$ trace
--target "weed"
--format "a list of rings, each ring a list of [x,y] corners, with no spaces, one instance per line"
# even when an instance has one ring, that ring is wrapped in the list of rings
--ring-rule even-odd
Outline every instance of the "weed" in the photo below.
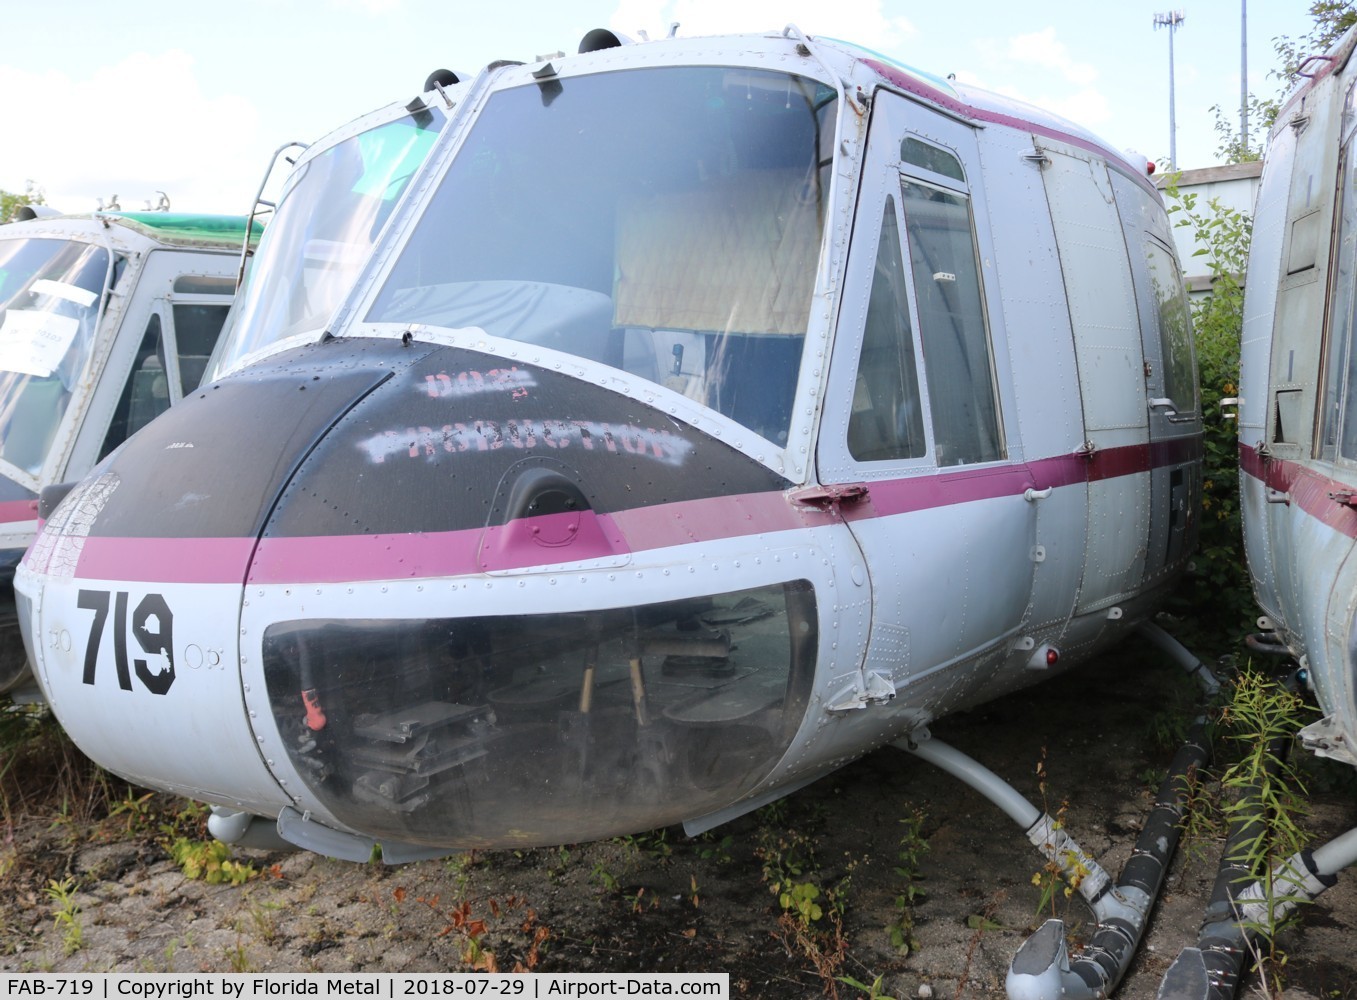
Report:
[[[668,842],[668,829],[662,828],[650,832],[622,837],[618,840],[635,855],[644,855],[663,862],[668,860],[673,855],[673,846]]]
[[[559,877],[565,873],[569,866],[571,861],[571,852],[569,846],[565,845],[561,845],[557,848],[556,857],[556,863],[549,871],[549,875],[554,878]]]
[[[813,843],[809,838],[788,827],[764,825],[759,827],[755,855],[761,861],[763,880],[769,885],[771,893],[778,895],[789,890],[802,875],[814,865]]]
[[[205,804],[185,799],[167,799],[162,801],[160,821],[157,828],[160,840],[164,843],[171,843],[179,837],[203,839],[207,832],[206,822],[210,810]]]
[[[918,950],[919,945],[914,933],[914,905],[923,899],[925,894],[919,883],[923,878],[920,872],[920,860],[930,847],[921,833],[926,814],[920,809],[915,809],[910,816],[899,821],[906,828],[898,843],[894,871],[903,881],[903,889],[895,898],[896,917],[887,927],[891,944],[905,954]]]
[[[1302,723],[1304,699],[1278,682],[1247,670],[1234,679],[1230,700],[1223,710],[1221,724],[1229,740],[1242,748],[1241,757],[1227,768],[1220,781],[1224,792],[1234,792],[1221,807],[1227,821],[1247,809],[1256,813],[1249,834],[1227,860],[1246,870],[1240,881],[1259,879],[1264,904],[1262,918],[1243,924],[1258,943],[1255,947],[1260,974],[1281,995],[1281,973],[1287,959],[1276,943],[1277,934],[1294,920],[1296,904],[1309,900],[1286,892],[1277,882],[1280,867],[1304,847],[1308,838],[1301,824],[1307,814],[1306,790],[1296,769],[1282,755]]]
[[[788,885],[779,895],[779,903],[783,910],[793,912],[804,926],[808,927],[812,923],[820,920],[823,915],[823,909],[817,901],[820,896],[820,889],[812,882],[803,882]]]
[[[130,788],[122,799],[111,806],[108,813],[108,820],[123,818],[123,834],[128,837],[142,837],[156,829],[156,820],[154,804],[155,793],[148,792],[136,797]]]
[[[759,827],[755,854],[762,864],[763,879],[780,905],[776,934],[789,955],[800,955],[809,961],[829,996],[837,998],[838,974],[847,956],[848,942],[842,930],[848,891],[857,862],[850,858],[846,862],[843,875],[832,887],[827,887],[819,870],[812,838],[786,825],[775,830],[766,824]],[[786,817],[785,811],[760,813],[764,816]]]
[[[884,974],[876,976],[871,984],[866,984],[850,976],[839,976],[838,980],[860,991],[870,1000],[896,1000],[896,998],[887,995],[883,989]]]
[[[472,873],[481,863],[476,850],[472,849],[455,855],[447,859],[444,863],[445,870],[454,877],[455,883],[459,892],[464,891],[471,881]],[[555,878],[558,873],[553,871],[549,873]]]
[[[647,903],[646,896],[647,889],[642,886],[637,888],[636,892],[625,897],[629,903],[633,913],[640,914],[647,908],[654,910],[660,907],[660,898],[652,893]]]
[[[272,945],[278,939],[277,914],[283,907],[284,903],[267,900],[255,903],[252,899],[246,913],[257,937],[266,945]]]
[[[1181,822],[1183,830],[1182,839],[1184,850],[1193,858],[1200,858],[1211,848],[1217,846],[1223,835],[1213,784],[1206,780],[1202,770],[1194,768],[1186,776],[1186,792]]]
[[[224,949],[224,957],[229,971],[235,973],[246,973],[256,971],[250,963],[248,954],[243,944],[239,941],[233,946],[229,946]]]
[[[591,872],[590,878],[598,882],[606,892],[615,893],[619,891],[620,881],[608,870],[603,860],[596,862]]]
[[[782,798],[762,807],[756,813],[761,827],[786,827],[789,822],[789,804],[787,798]]]
[[[1090,874],[1078,861],[1077,855],[1072,851],[1067,851],[1063,857],[1050,857],[1032,877],[1031,882],[1041,891],[1035,911],[1035,917],[1039,917],[1049,909],[1051,917],[1056,917],[1059,899],[1070,900],[1083,878]],[[1045,764],[1047,748],[1043,745],[1036,767],[1039,793],[1042,801],[1043,813],[1050,815],[1046,781],[1047,775]],[[1063,829],[1068,808],[1068,801],[1063,801],[1052,816],[1052,830],[1057,831]]]
[[[71,955],[83,946],[83,932],[79,917],[82,908],[75,902],[76,881],[73,877],[68,876],[59,881],[51,879],[43,893],[53,902],[54,926],[61,931],[65,953]]]
[[[989,898],[983,910],[979,913],[968,916],[966,925],[974,931],[968,944],[965,956],[965,960],[956,989],[955,997],[964,997],[975,953],[985,932],[1003,929],[992,917],[1006,896],[1002,889]]]
[[[532,971],[539,964],[542,948],[551,937],[549,928],[538,921],[538,915],[521,896],[510,896],[502,902],[493,898],[486,901],[488,917],[475,917],[469,902],[463,901],[448,909],[443,909],[437,895],[429,897],[420,896],[415,899],[446,921],[437,937],[454,937],[460,941],[460,960],[472,970],[493,973],[501,971],[501,964],[495,952],[487,948],[484,943],[491,920],[506,925],[506,930],[522,935],[527,945],[515,959],[508,971],[523,973]],[[404,899],[404,889],[398,890]]]
[[[727,834],[717,839],[714,833],[708,832],[699,837],[696,853],[700,859],[713,861],[719,864],[729,864],[733,859],[732,850],[734,843],[733,837]]]
[[[200,841],[180,837],[168,846],[171,856],[187,878],[194,880],[202,879],[210,884],[240,885],[258,876],[259,872],[248,862],[236,862],[231,859],[231,848],[226,844],[216,840]]]

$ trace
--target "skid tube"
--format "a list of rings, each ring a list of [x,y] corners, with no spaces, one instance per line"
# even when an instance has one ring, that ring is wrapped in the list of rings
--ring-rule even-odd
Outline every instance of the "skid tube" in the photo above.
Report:
[[[1116,989],[1132,962],[1180,836],[1194,773],[1209,762],[1210,749],[1204,716],[1194,722],[1182,747],[1177,752],[1131,854],[1115,884],[1101,865],[1084,851],[1048,814],[1036,808],[1001,777],[960,751],[932,737],[925,728],[892,744],[936,765],[985,796],[1021,827],[1029,840],[1047,860],[1055,863],[1092,909],[1097,925],[1088,945],[1072,960],[1068,954],[1064,921],[1050,918],[1022,944],[1012,961],[1005,985],[1010,1000],[1101,1000]],[[1146,624],[1140,630],[1197,678],[1208,697],[1220,687],[1211,671],[1158,626]]]
[[[1272,872],[1271,905],[1264,880],[1255,881],[1238,893],[1232,903],[1233,917],[1203,926],[1197,947],[1185,948],[1165,974],[1157,994],[1158,1000],[1228,1000],[1234,996],[1247,958],[1252,956],[1253,929],[1269,919],[1269,904],[1273,923],[1284,917],[1302,902],[1310,902],[1336,883],[1339,871],[1357,862],[1357,827],[1312,850],[1304,849],[1277,865]]]
[[[1242,859],[1262,834],[1258,828],[1268,817],[1260,786],[1261,778],[1246,786],[1229,825],[1215,883],[1199,931],[1197,945],[1183,949],[1162,978],[1156,1000],[1232,1000],[1255,954],[1260,928],[1277,925],[1301,904],[1311,902],[1337,883],[1338,872],[1357,862],[1357,827],[1314,849],[1303,849],[1276,866],[1266,878],[1251,879],[1251,872]],[[1266,776],[1273,776],[1292,737],[1276,737],[1268,748]],[[1291,681],[1294,686],[1303,675],[1297,674]]]

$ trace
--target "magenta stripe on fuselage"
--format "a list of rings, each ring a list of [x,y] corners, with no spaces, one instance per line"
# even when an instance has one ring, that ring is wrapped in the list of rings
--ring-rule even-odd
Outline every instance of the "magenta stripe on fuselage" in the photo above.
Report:
[[[1093,153],[1103,158],[1116,169],[1159,198],[1159,192],[1143,171],[1139,171],[1114,150],[1083,137],[1044,124],[1023,119],[1007,113],[970,104],[933,87],[903,71],[874,59],[867,59],[863,62],[895,86],[969,119],[995,124],[1046,136]]]
[[[1288,495],[1290,505],[1298,508],[1335,531],[1351,538],[1357,538],[1357,510],[1332,498],[1334,494],[1357,498],[1357,485],[1330,478],[1305,464],[1261,456],[1255,447],[1240,443],[1239,448],[1241,472],[1259,481],[1268,488]]]
[[[796,502],[796,490],[719,497],[634,508],[608,515],[582,514],[578,538],[563,546],[534,543],[529,525],[514,539],[514,525],[443,532],[333,536],[267,537],[257,544],[250,538],[121,538],[92,535],[82,539],[76,572],[81,578],[173,583],[241,583],[248,568],[250,584],[329,584],[348,581],[449,577],[595,559],[688,544],[802,529],[832,523],[841,515]],[[867,497],[841,506],[842,517],[853,521],[1020,495],[1029,488],[1061,487],[1143,473],[1153,467],[1178,464],[1200,453],[1201,437],[1191,436],[1153,446],[1140,445],[1011,464],[866,483]],[[548,537],[560,537],[561,514],[544,519],[524,519],[516,524],[541,523]]]
[[[38,502],[35,498],[31,499],[0,502],[0,525],[36,521]]]

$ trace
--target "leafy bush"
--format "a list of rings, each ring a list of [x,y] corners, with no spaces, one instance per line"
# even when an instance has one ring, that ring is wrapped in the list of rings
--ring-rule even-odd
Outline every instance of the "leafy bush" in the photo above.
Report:
[[[1177,594],[1176,609],[1201,629],[1201,640],[1212,646],[1233,646],[1248,629],[1255,612],[1244,559],[1239,490],[1239,459],[1236,422],[1225,417],[1221,401],[1237,396],[1244,295],[1243,281],[1251,232],[1251,217],[1212,198],[1203,205],[1195,192],[1180,192],[1174,177],[1164,189],[1173,226],[1189,229],[1203,249],[1196,252],[1211,277],[1211,291],[1191,304],[1204,419],[1203,499],[1200,514],[1200,536],[1194,571]]]

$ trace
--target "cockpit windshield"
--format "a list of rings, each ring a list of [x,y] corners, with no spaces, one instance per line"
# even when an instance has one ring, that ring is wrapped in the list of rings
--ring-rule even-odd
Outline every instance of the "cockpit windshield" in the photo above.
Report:
[[[74,392],[88,364],[95,341],[101,298],[110,273],[109,251],[96,245],[53,238],[0,240],[0,458],[32,475],[38,475]]]
[[[222,343],[204,381],[215,379],[237,359],[275,341],[323,327],[348,292],[399,197],[427,155],[445,118],[437,108],[428,108],[362,132],[302,162],[289,177],[254,258]]]
[[[718,410],[776,443],[785,443],[817,270],[832,156],[836,91],[823,83],[785,73],[724,67],[668,67],[620,71],[537,83],[495,93],[483,108],[365,319],[372,322],[418,323],[450,328],[476,327],[494,336],[553,348],[631,372]]]

